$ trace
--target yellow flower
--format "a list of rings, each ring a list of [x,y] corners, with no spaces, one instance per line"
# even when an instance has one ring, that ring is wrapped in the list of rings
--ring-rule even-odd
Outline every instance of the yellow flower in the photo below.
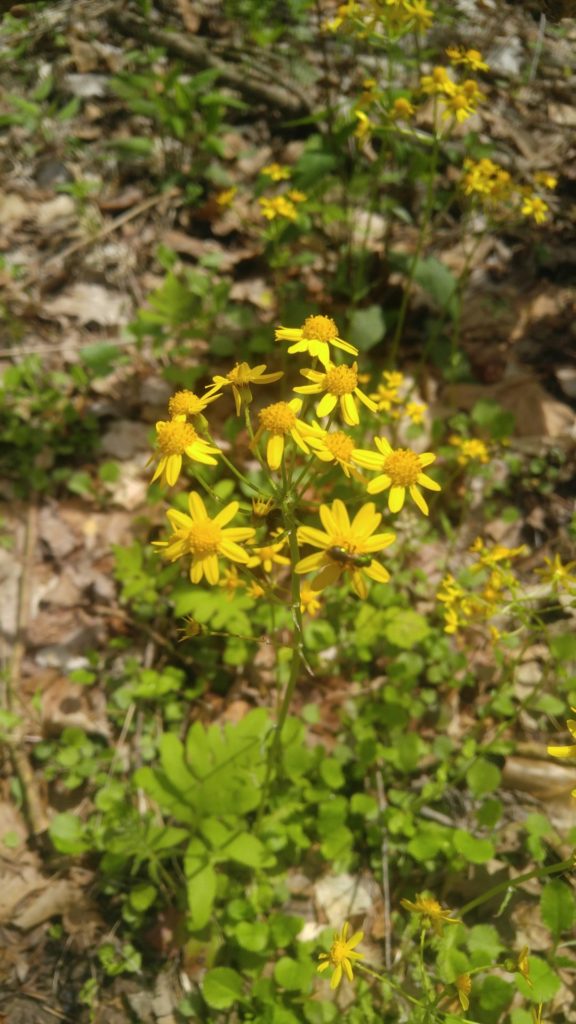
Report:
[[[225,376],[217,375],[213,377],[213,385],[211,389],[211,393],[224,387],[231,385],[235,402],[236,414],[239,415],[243,405],[247,405],[252,402],[252,394],[250,385],[255,384],[261,385],[277,381],[283,376],[283,372],[265,373],[266,365],[262,364],[251,368],[246,362],[236,363],[232,370]]]
[[[473,461],[478,461],[484,464],[489,462],[489,453],[486,445],[482,440],[461,438],[456,435],[452,435],[448,440],[450,445],[459,449],[459,452],[457,460],[459,464],[464,466]]]
[[[477,83],[472,80],[468,80],[460,85],[453,84],[445,90],[446,94],[444,100],[445,109],[442,116],[445,119],[453,115],[458,123],[462,123],[475,112],[478,103],[484,99],[484,96],[478,88]]]
[[[286,436],[290,435],[299,448],[308,455],[309,449],[304,435],[309,435],[313,429],[297,418],[302,406],[302,399],[293,399],[289,402],[278,402],[263,408],[258,414],[259,426],[254,438],[254,443],[258,443],[263,433],[267,432],[269,436],[267,443],[266,458],[270,470],[277,470],[282,462]]]
[[[258,518],[266,518],[274,506],[275,503],[273,497],[260,497],[252,499],[252,508],[254,516]]]
[[[468,1010],[469,1006],[469,997],[472,986],[471,976],[467,973],[463,974],[458,976],[455,981],[455,986],[457,990],[459,1001],[461,1006],[464,1011]]]
[[[290,328],[280,327],[276,329],[275,336],[277,341],[288,341],[293,343],[288,349],[288,353],[304,352],[319,360],[325,368],[330,361],[330,345],[352,355],[357,355],[359,350],[338,336],[338,329],[333,319],[323,315],[307,316],[302,328]]]
[[[543,172],[537,172],[534,176],[534,180],[535,184],[545,189],[552,191],[556,189],[558,182],[557,177],[550,173],[545,171]]]
[[[571,591],[572,587],[576,586],[576,575],[573,570],[576,568],[576,561],[563,564],[559,555],[555,554],[553,560],[547,557],[544,559],[545,567],[535,570],[536,573],[541,576],[542,580],[551,584],[555,590],[564,589]]]
[[[462,188],[466,195],[477,193],[493,200],[497,200],[507,197],[513,189],[511,175],[498,165],[488,158],[484,158],[476,162],[467,158],[464,162],[464,169],[465,173],[462,180]]]
[[[361,143],[368,138],[372,132],[373,128],[373,123],[366,113],[360,109],[356,108],[354,114],[358,121],[353,134]]]
[[[182,557],[191,556],[190,577],[192,583],[199,583],[204,576],[211,585],[218,584],[220,576],[218,556],[222,556],[232,561],[245,564],[249,561],[249,554],[239,546],[238,542],[250,540],[255,536],[255,529],[248,527],[224,528],[235,517],[239,509],[239,503],[235,501],[231,502],[212,519],[208,516],[203,500],[197,492],[191,492],[188,498],[190,516],[175,509],[168,510],[167,514],[173,533],[169,540],[153,542],[156,547],[164,549],[163,553],[167,559],[173,562]]]
[[[569,746],[547,746],[547,751],[549,755],[561,758],[576,759],[576,744]],[[571,735],[576,741],[576,720],[572,719],[568,719],[566,724]],[[576,788],[572,792],[572,796],[576,798]],[[576,707],[572,707],[571,710],[576,714]]]
[[[229,206],[232,202],[237,192],[237,187],[233,186],[228,189],[220,191],[216,196],[216,203],[220,206],[224,208]]]
[[[218,584],[228,592],[228,600],[232,599],[236,590],[245,586],[244,582],[241,579],[235,566],[232,566],[224,570],[223,577]]]
[[[208,405],[220,396],[212,392],[210,392],[200,398],[191,391],[186,389],[177,392],[169,398],[168,409],[171,418],[186,416],[193,417],[199,416]]]
[[[354,440],[348,435],[341,431],[327,432],[318,427],[318,435],[310,435],[307,442],[316,456],[322,461],[328,463],[337,463],[342,469],[347,477],[352,477],[359,479],[359,475],[352,466],[353,456],[356,449]]]
[[[389,412],[394,404],[398,404],[402,403],[402,397],[399,393],[399,388],[403,385],[404,379],[402,373],[384,371],[382,374],[382,380],[378,385],[377,392],[370,395],[371,399],[376,402],[378,412]]]
[[[329,953],[320,954],[318,958],[322,961],[317,968],[318,972],[322,972],[330,967],[334,968],[330,983],[331,989],[336,989],[340,983],[344,972],[349,981],[353,981],[353,961],[362,958],[363,954],[355,952],[354,948],[363,940],[363,931],[356,932],[348,940],[349,924],[345,923],[340,934],[336,931]]]
[[[394,100],[390,113],[390,116],[393,120],[408,119],[414,115],[416,107],[405,97],[399,97]]]
[[[275,182],[289,179],[291,175],[291,170],[288,166],[282,165],[276,162],[270,163],[272,164],[267,165],[261,169],[260,173]]]
[[[160,459],[152,478],[152,483],[159,478],[165,485],[174,486],[181,472],[183,455],[185,455],[193,461],[215,466],[216,460],[213,456],[218,454],[218,449],[200,438],[192,425],[186,422],[184,415],[179,415],[168,421],[160,421],[156,423],[157,444],[160,454]],[[149,461],[153,461],[153,455]]]
[[[430,927],[438,934],[442,933],[444,924],[460,923],[459,919],[451,917],[451,911],[442,909],[441,905],[433,898],[429,897],[424,894],[419,894],[414,902],[405,899],[401,899],[401,905],[406,909],[421,916],[423,925]]]
[[[288,220],[295,221],[298,215],[296,205],[284,196],[280,195],[272,198],[263,197],[258,200],[261,210],[262,216],[269,220],[273,220],[278,217],[282,217]]]
[[[416,29],[422,31],[427,31],[430,27],[434,19],[434,13],[431,9],[427,7],[425,0],[407,0],[404,5],[406,10],[411,16],[415,24]]]
[[[462,47],[449,47],[446,51],[447,56],[454,65],[464,65],[475,71],[489,71],[489,65],[483,60],[480,51],[473,49],[466,50]]]
[[[431,75],[421,76],[420,83],[422,91],[427,95],[445,94],[449,91],[454,89],[455,84],[449,75],[447,69],[441,66],[437,66],[432,69]]]
[[[260,599],[265,593],[265,589],[257,581],[252,581],[249,585],[247,589],[247,593],[252,599],[256,600]]]
[[[528,553],[528,549],[525,545],[521,545],[515,548],[510,548],[503,545],[495,545],[491,547],[485,544],[479,536],[474,541],[469,550],[478,555],[478,560],[476,564],[471,566],[471,570],[475,571],[481,568],[493,568],[503,561],[507,561],[520,555],[524,555]]]
[[[424,420],[424,416],[427,410],[426,404],[415,402],[408,402],[406,405],[406,413],[414,425],[415,424],[422,424]]]
[[[318,591],[305,584],[301,587],[300,596],[300,607],[302,614],[307,613],[312,617],[316,617],[320,610],[322,605],[318,595]]]
[[[528,946],[524,946],[519,952],[515,968],[524,978],[530,987],[534,987],[530,975],[529,955],[530,951]]]
[[[300,560],[294,568],[297,573],[306,573],[321,569],[311,587],[317,591],[335,583],[346,573],[350,573],[353,587],[359,597],[366,598],[367,591],[362,572],[374,581],[383,583],[389,580],[389,573],[378,560],[370,557],[388,547],[396,539],[393,533],[374,534],[382,519],[382,515],[376,512],[374,503],[368,503],[359,510],[351,524],[347,508],[340,499],[335,499],[330,507],[324,504],[320,506],[319,513],[324,531],[304,525],[298,528],[298,541],[322,549],[316,553]]]
[[[287,197],[294,203],[298,203],[305,202],[308,198],[307,194],[300,191],[296,189],[290,189],[287,193]]]
[[[280,553],[285,546],[287,541],[287,537],[277,542],[254,548],[247,565],[248,568],[253,568],[260,565],[267,574],[271,573],[274,565],[289,565],[291,559]]]
[[[376,494],[390,487],[388,502],[389,510],[394,513],[399,512],[404,505],[407,488],[411,497],[423,514],[429,515],[428,505],[418,487],[423,487],[435,491],[441,491],[440,485],[421,471],[437,459],[433,453],[418,454],[408,449],[393,450],[386,438],[377,437],[373,440],[380,453],[367,450],[357,450],[354,460],[364,468],[381,471],[379,475],[370,481],[367,487],[368,494]]]
[[[358,385],[358,375],[356,362],[352,366],[336,365],[328,363],[323,372],[310,369],[300,370],[301,374],[313,383],[294,388],[295,392],[301,394],[319,394],[324,392],[323,397],[317,405],[316,412],[319,417],[328,416],[339,404],[342,417],[345,423],[350,426],[356,426],[359,422],[359,413],[356,399],[360,400],[371,412],[377,412],[377,405],[362,392]]]
[[[549,207],[547,203],[538,196],[530,195],[526,195],[523,200],[521,212],[525,217],[532,217],[537,224],[542,224],[548,219]]]

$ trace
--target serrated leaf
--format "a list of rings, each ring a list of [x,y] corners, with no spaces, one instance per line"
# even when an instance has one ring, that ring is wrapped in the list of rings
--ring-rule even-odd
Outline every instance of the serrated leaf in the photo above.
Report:
[[[212,865],[204,862],[195,856],[186,856],[184,866],[187,882],[187,896],[190,926],[192,930],[201,930],[210,920],[216,894],[217,881],[216,874]]]
[[[558,878],[547,882],[542,891],[540,899],[540,907],[542,919],[557,940],[563,932],[571,929],[575,918],[575,900],[573,892],[569,886]]]

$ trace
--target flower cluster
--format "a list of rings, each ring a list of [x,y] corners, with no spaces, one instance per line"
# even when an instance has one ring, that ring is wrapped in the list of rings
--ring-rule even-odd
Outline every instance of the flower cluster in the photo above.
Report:
[[[475,79],[467,78],[460,82],[455,81],[446,67],[438,65],[433,68],[430,74],[421,76],[420,85],[422,92],[426,95],[438,97],[441,103],[443,120],[451,119],[460,124],[467,120],[477,109],[479,104],[487,99]],[[467,51],[475,55],[476,70],[482,70],[488,67],[483,61],[478,51]],[[472,58],[461,56],[452,63],[470,66]]]
[[[299,205],[306,202],[308,195],[294,188],[290,188],[273,196],[263,196],[258,199],[261,215],[269,221],[280,220],[291,222],[297,222],[299,215]],[[261,175],[272,183],[279,183],[290,180],[292,172],[290,167],[274,162],[262,168]]]
[[[443,606],[446,633],[453,634],[464,628],[483,625],[503,610],[503,606],[518,590],[518,581],[510,566],[511,560],[526,553],[526,549],[523,545],[515,548],[509,548],[502,545],[488,546],[479,537],[469,550],[477,557],[468,569],[470,573],[477,576],[480,585],[479,589],[468,590],[450,574],[444,576],[436,598]],[[495,641],[499,635],[498,630],[492,626],[491,635]]]
[[[462,466],[466,466],[474,462],[485,464],[490,461],[489,450],[485,442],[476,438],[463,438],[456,435],[451,435],[448,439],[449,444],[457,450],[457,462]]]
[[[576,743],[569,746],[548,746],[547,751],[549,755],[562,758],[576,759]],[[576,720],[572,719],[568,719],[566,724],[571,735],[576,741]],[[572,792],[572,796],[576,798],[576,788]],[[572,707],[571,709],[576,715],[576,707]]]
[[[507,217],[513,216],[530,218],[538,224],[544,223],[549,218],[550,206],[540,193],[552,191],[556,188],[557,178],[549,172],[536,172],[531,185],[525,185],[514,181],[510,173],[489,158],[483,158],[477,161],[470,159],[464,160],[464,171],[461,182],[462,191],[482,205],[487,212]]]
[[[159,459],[151,482],[159,479],[165,485],[172,487],[177,483],[182,468],[184,455],[192,461],[207,465],[215,465],[218,450],[200,435],[205,428],[206,422],[202,414],[205,408],[219,396],[211,388],[202,398],[187,390],[179,391],[169,399],[168,412],[170,420],[156,422],[156,443]],[[154,454],[149,461],[154,461]]]
[[[410,399],[411,388],[402,373],[384,370],[376,390],[368,396],[376,403],[377,411],[384,415],[384,419],[391,422],[397,421],[404,417],[414,424],[421,424],[427,411],[426,404]]]

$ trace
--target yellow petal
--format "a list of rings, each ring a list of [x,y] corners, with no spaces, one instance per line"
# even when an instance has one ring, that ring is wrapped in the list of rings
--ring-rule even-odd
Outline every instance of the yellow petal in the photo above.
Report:
[[[389,477],[383,474],[372,479],[367,486],[367,493],[371,495],[377,494],[391,486],[391,481]]]
[[[188,497],[188,504],[190,513],[192,520],[196,522],[204,520],[208,518],[205,506],[203,500],[197,492],[191,492]]]
[[[165,474],[166,480],[169,486],[174,486],[176,483],[180,474],[182,463],[182,455],[175,454],[167,457]]]
[[[239,501],[234,501],[230,503],[214,517],[214,522],[223,527],[235,517],[239,509]]]
[[[319,417],[324,417],[329,415],[333,411],[337,404],[337,397],[330,393],[325,393],[317,406],[316,413]]]
[[[356,426],[359,422],[359,415],[357,406],[352,394],[346,394],[340,397],[340,404],[343,418],[345,423],[350,426]]]
[[[429,512],[428,506],[422,494],[416,486],[412,485],[409,490],[410,490],[410,494],[415,503],[424,515],[428,516]]]
[[[389,510],[393,513],[400,512],[404,504],[406,491],[405,487],[392,486],[390,490],[388,502]]]
[[[266,456],[269,467],[272,470],[276,470],[280,467],[284,450],[285,439],[283,435],[272,435],[268,440]]]

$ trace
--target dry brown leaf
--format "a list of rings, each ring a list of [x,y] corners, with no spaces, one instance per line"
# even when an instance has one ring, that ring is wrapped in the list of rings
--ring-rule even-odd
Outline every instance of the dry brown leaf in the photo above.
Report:
[[[486,386],[467,384],[450,385],[443,392],[442,399],[453,407],[470,411],[479,400],[494,400],[515,417],[514,436],[521,437],[576,438],[576,414],[567,404],[554,400],[540,383],[536,376],[529,373],[519,373],[494,385]]]
[[[48,319],[58,319],[62,317],[72,317],[84,324],[92,322],[104,326],[115,326],[127,324],[131,314],[132,304],[128,295],[104,287],[100,285],[79,282],[71,286],[55,298],[44,303],[42,313]]]
[[[111,733],[110,727],[106,714],[106,699],[104,693],[96,688],[91,689],[72,683],[66,677],[58,677],[43,693],[41,699],[41,712],[43,728],[46,734],[58,733],[67,727],[78,727],[89,733],[100,735],[109,740]]]

